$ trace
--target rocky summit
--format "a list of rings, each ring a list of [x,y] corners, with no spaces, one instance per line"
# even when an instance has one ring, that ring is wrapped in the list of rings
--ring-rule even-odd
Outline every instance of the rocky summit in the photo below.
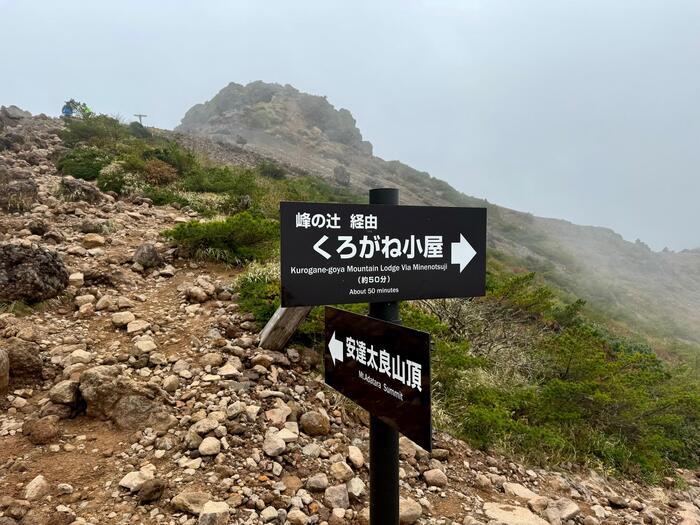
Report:
[[[286,525],[368,523],[368,417],[323,385],[312,351],[292,346],[279,353],[261,348],[251,313],[244,311],[231,284],[237,270],[226,265],[189,260],[160,236],[162,230],[198,217],[198,212],[178,206],[156,206],[148,199],[118,199],[87,182],[61,177],[53,161],[62,152],[61,121],[2,109],[0,169],[7,181],[26,181],[15,204],[0,210],[0,289],[5,307],[0,315],[0,525],[129,524],[206,525]],[[402,437],[400,444],[401,523],[405,524],[524,525],[700,524],[700,473],[681,469],[661,487],[648,486],[565,465],[547,470],[525,466],[510,458],[483,453],[446,434],[437,433],[431,454]],[[340,133],[347,146],[361,153],[368,149],[346,115],[332,121],[319,121],[319,133]],[[275,97],[297,96],[285,88],[279,93],[250,94],[274,106]],[[224,118],[273,119],[266,109],[257,114],[234,113]],[[324,115],[323,100],[310,100],[306,110]],[[203,106],[190,114],[193,121],[209,109]]]

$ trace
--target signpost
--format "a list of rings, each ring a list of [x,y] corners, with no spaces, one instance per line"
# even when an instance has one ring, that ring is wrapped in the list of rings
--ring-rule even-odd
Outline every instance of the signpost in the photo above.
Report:
[[[332,387],[364,408],[372,415],[406,436],[426,450],[432,450],[432,438],[430,379],[430,334],[388,322],[326,306],[325,317],[325,328],[326,344],[324,355],[325,383]]]
[[[486,244],[486,208],[398,206],[398,189],[371,189],[368,205],[281,202],[281,307],[290,307],[369,302],[369,317],[331,308],[326,308],[326,342],[324,357],[326,383],[362,406],[370,412],[370,521],[372,525],[399,525],[399,465],[398,432],[402,433],[427,450],[432,450],[429,334],[402,327],[399,312],[399,300],[479,296],[485,294]]]
[[[318,305],[434,298],[479,296],[485,293],[486,235],[486,208],[474,208],[409,206],[385,206],[373,201],[368,205],[281,202],[281,228],[282,306]]]

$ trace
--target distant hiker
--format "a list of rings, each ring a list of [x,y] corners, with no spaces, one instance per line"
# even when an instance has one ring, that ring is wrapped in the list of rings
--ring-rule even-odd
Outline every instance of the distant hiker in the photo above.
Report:
[[[72,117],[74,112],[73,107],[68,103],[70,102],[66,102],[63,107],[62,110],[62,115],[65,117]]]

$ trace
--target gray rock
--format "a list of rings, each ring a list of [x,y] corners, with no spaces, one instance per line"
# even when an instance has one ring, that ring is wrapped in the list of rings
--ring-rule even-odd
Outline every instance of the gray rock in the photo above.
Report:
[[[157,426],[166,420],[167,415],[162,404],[154,400],[160,394],[153,384],[140,384],[122,374],[120,367],[115,365],[102,365],[88,369],[81,374],[79,390],[87,405],[86,412],[88,416],[112,419],[119,428],[126,429],[141,428],[145,426]]]
[[[269,435],[264,440],[262,448],[265,454],[271,457],[275,457],[281,455],[286,449],[286,444],[284,440],[273,435]]]
[[[514,505],[502,504],[494,502],[486,502],[484,505],[484,512],[488,518],[504,525],[549,525],[546,521],[534,514],[528,509]]]
[[[305,513],[295,507],[294,509],[290,510],[287,516],[287,519],[291,525],[306,525],[309,521],[309,517]]]
[[[0,301],[15,301],[34,302],[43,301],[55,297],[64,291],[68,284],[68,272],[58,255],[45,249],[13,245],[0,245]]]
[[[186,512],[191,514],[198,515],[202,512],[204,505],[212,500],[212,495],[208,493],[186,489],[171,499],[171,504],[176,510]]]
[[[204,505],[199,515],[198,525],[227,525],[229,522],[229,505],[224,502],[207,501]]]
[[[53,386],[49,392],[49,397],[53,403],[70,405],[74,405],[78,402],[79,383],[76,381],[68,380],[64,380]]]
[[[324,473],[318,473],[308,478],[306,482],[306,488],[311,491],[324,491],[329,485],[329,481],[327,475]]]
[[[325,495],[324,499],[326,504],[332,509],[337,508],[347,509],[349,506],[349,494],[345,484],[341,484],[329,487],[325,491]]]
[[[219,454],[221,450],[221,442],[217,438],[213,437],[206,437],[200,444],[198,448],[199,453],[203,456],[211,456]]]
[[[132,258],[134,262],[138,263],[145,269],[161,266],[164,262],[162,257],[154,245],[150,243],[144,243],[137,248]]]
[[[84,201],[90,203],[98,203],[103,199],[103,195],[95,185],[88,182],[70,177],[65,177],[61,179],[59,187],[59,194],[65,199],[71,201]]]
[[[127,312],[118,312],[113,314],[111,318],[112,323],[115,327],[120,328],[126,326],[132,322],[136,320],[135,315],[131,312],[125,311]]]
[[[38,475],[33,479],[26,485],[25,490],[24,496],[26,500],[31,501],[37,500],[43,498],[49,491],[49,486],[46,480],[43,475]]]
[[[9,362],[9,378],[41,378],[43,367],[43,362],[40,355],[40,347],[35,343],[23,340],[16,337],[13,337],[6,340],[0,340],[0,347],[5,349]]]
[[[566,498],[560,498],[555,501],[550,503],[547,509],[555,509],[559,516],[561,520],[565,522],[570,519],[571,519],[580,513],[580,509],[576,503],[570,499]]]
[[[423,475],[426,482],[428,486],[444,487],[448,484],[448,479],[444,472],[438,469],[433,469],[424,472]]]
[[[422,508],[420,504],[412,499],[401,497],[399,504],[399,521],[401,525],[410,525],[416,522],[422,516]]]
[[[366,489],[365,483],[358,477],[354,477],[346,483],[349,495],[354,499],[357,500],[364,496]]]

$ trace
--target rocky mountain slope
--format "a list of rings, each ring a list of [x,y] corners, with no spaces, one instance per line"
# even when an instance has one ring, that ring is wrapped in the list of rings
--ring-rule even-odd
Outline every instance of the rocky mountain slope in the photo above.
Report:
[[[0,175],[4,184],[0,213],[1,262],[0,281],[14,284],[0,288],[5,307],[0,319],[0,525],[119,524],[322,524],[367,523],[368,443],[367,416],[322,384],[317,371],[318,356],[305,348],[288,348],[283,354],[259,348],[251,314],[241,311],[230,288],[235,271],[227,267],[184,260],[158,236],[163,229],[198,215],[172,206],[154,206],[146,199],[118,200],[89,183],[57,175],[52,161],[63,146],[56,134],[61,121],[19,115],[0,131]],[[653,488],[586,471],[529,469],[505,457],[486,455],[449,436],[438,433],[432,455],[401,439],[401,523],[494,525],[623,524],[645,523],[690,525],[700,523],[700,473],[678,470],[679,480],[667,479],[665,488]],[[16,300],[43,299],[31,309]]]
[[[542,218],[497,206],[459,193],[446,183],[397,161],[386,161],[372,155],[372,145],[364,140],[350,112],[344,109],[336,110],[325,98],[302,93],[291,86],[254,82],[244,86],[232,82],[208,102],[195,105],[185,115],[176,131],[200,137],[200,146],[207,148],[201,138],[213,139],[220,160],[227,161],[226,143],[232,155],[241,151],[272,157],[280,162],[363,192],[372,187],[392,186],[401,188],[402,202],[409,204],[440,205],[489,205],[490,246],[513,264],[537,271],[562,289],[586,300],[609,318],[632,330],[662,338],[679,338],[698,345],[700,340],[700,250],[655,253],[641,242],[631,243],[609,229],[576,225],[566,221]]]

